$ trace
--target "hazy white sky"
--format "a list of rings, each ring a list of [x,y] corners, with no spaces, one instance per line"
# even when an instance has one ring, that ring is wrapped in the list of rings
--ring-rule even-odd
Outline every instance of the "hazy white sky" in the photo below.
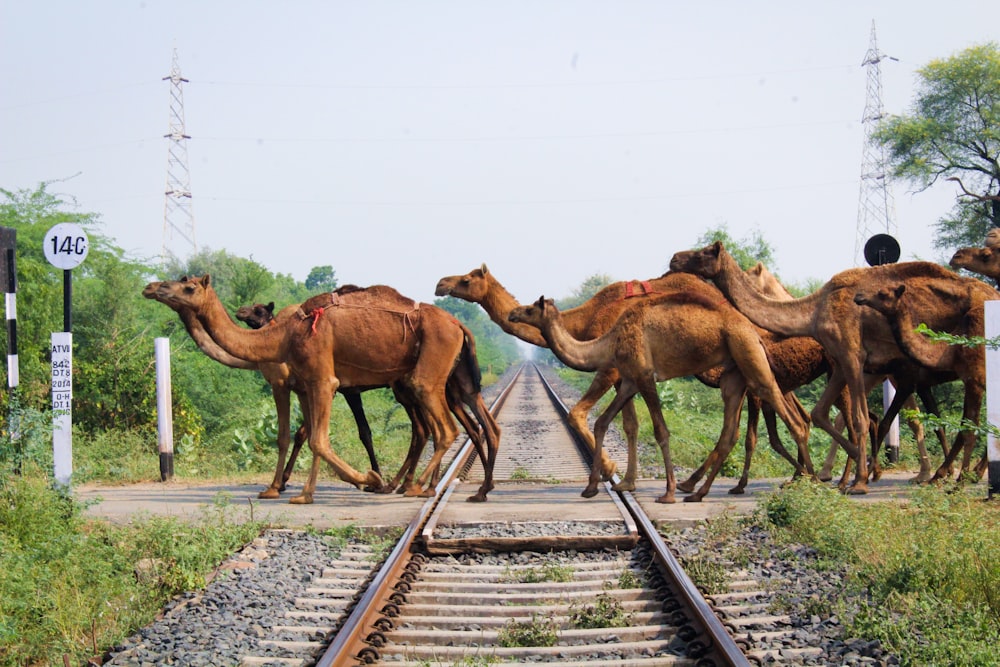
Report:
[[[138,258],[156,258],[163,243],[169,100],[168,76],[175,46],[184,78],[183,96],[197,245],[252,257],[272,269],[304,280],[312,266],[332,264],[341,283],[390,284],[413,298],[430,301],[437,279],[487,264],[517,298],[564,297],[595,272],[621,279],[653,277],[664,271],[674,251],[690,248],[707,229],[725,224],[737,240],[759,230],[777,251],[773,271],[792,283],[826,278],[855,264],[866,80],[863,62],[874,20],[880,51],[899,60],[882,62],[883,103],[888,113],[905,113],[913,100],[916,68],[997,37],[1000,3],[993,0],[838,2],[693,2],[647,1],[364,2],[25,1],[1,0],[0,21],[0,189],[17,190],[64,178],[50,190],[75,198],[81,211],[100,213],[105,234]],[[919,194],[898,183],[893,189],[902,259],[943,259],[931,246],[932,225],[955,201],[952,183]]]

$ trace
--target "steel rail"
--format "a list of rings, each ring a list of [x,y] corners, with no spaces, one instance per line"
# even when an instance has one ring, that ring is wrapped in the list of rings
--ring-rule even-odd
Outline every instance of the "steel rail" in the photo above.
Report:
[[[467,438],[435,488],[435,495],[426,501],[406,529],[361,597],[357,600],[348,617],[340,627],[333,641],[316,663],[316,667],[339,667],[343,665],[356,664],[359,658],[358,654],[351,654],[351,649],[360,645],[368,634],[376,629],[369,620],[374,605],[381,600],[388,600],[393,592],[391,588],[399,579],[412,557],[412,547],[423,526],[436,507],[453,487],[453,483],[470,463],[475,450],[471,440]],[[499,411],[524,369],[524,364],[488,409],[495,415]]]
[[[680,593],[693,611],[713,644],[712,649],[733,667],[748,667],[752,665],[735,640],[680,564],[650,519],[631,492],[612,492],[613,496],[619,497],[634,518],[641,535],[647,539],[657,559],[665,570],[665,574],[677,584]],[[551,399],[559,408],[564,421],[568,423],[567,417],[569,410],[543,376],[540,377]],[[578,445],[592,461],[593,453],[576,432],[570,429]],[[614,474],[611,482],[605,482],[608,486],[619,481],[618,475]]]

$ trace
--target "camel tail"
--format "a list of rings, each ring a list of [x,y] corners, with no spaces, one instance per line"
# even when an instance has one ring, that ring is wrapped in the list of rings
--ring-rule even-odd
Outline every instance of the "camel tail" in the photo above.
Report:
[[[481,392],[482,373],[478,361],[474,336],[470,330],[464,325],[459,323],[463,331],[464,335],[462,350],[460,356],[459,363],[465,364],[474,385],[475,392]]]

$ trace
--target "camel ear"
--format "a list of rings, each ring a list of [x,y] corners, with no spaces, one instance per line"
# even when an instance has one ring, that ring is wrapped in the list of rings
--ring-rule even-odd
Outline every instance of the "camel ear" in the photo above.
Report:
[[[895,296],[897,299],[901,297],[904,294],[905,290],[905,284],[901,284],[894,290]]]
[[[202,285],[203,287],[208,288],[210,285],[211,279],[209,274],[206,274],[200,278],[199,281]]]
[[[273,312],[275,305],[273,301],[271,302],[265,306],[265,308],[269,313],[273,314]]]
[[[483,275],[485,275],[489,273],[489,271],[486,264],[484,263],[483,262],[480,269]]]
[[[721,253],[724,249],[722,241],[716,240],[712,245],[712,251],[717,255]]]
[[[545,298],[543,294],[542,296],[540,296],[536,304],[537,307],[540,308],[544,309],[545,303]]]

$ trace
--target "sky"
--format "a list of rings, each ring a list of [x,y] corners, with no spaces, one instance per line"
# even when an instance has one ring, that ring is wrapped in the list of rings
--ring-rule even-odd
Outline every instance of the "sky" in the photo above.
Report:
[[[192,248],[164,230],[171,102],[170,76],[175,51],[184,82],[181,87],[196,248],[227,251],[303,281],[314,266],[331,265],[340,284],[389,284],[414,299],[433,302],[437,279],[485,265],[522,303],[542,295],[563,299],[594,274],[621,280],[659,276],[675,251],[695,248],[706,231],[723,227],[737,241],[759,234],[775,249],[771,270],[787,283],[802,285],[863,263],[859,217],[868,69],[863,64],[875,26],[880,62],[883,111],[905,115],[916,97],[919,67],[997,38],[1000,4],[994,0],[832,2],[509,0],[503,2],[259,1],[0,0],[0,189],[33,191],[42,181],[80,212],[99,214],[99,231],[136,258],[156,263],[165,244],[182,257]],[[921,193],[901,181],[892,185],[893,228],[903,259],[947,260],[951,253],[933,248],[933,225],[955,203],[955,183],[943,183]]]

